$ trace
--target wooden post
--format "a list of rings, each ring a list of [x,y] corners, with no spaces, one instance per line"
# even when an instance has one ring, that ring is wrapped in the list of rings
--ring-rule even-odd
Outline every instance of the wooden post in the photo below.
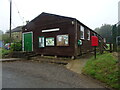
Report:
[[[94,46],[94,54],[96,60],[96,46]]]
[[[41,54],[41,58],[42,57],[45,55]]]
[[[82,49],[80,44],[80,53],[82,56]]]
[[[110,42],[110,53],[112,53],[112,44]]]
[[[75,56],[72,56],[71,59],[74,60],[75,58]]]
[[[11,39],[12,41],[11,36],[11,28],[12,16],[12,0],[10,0],[10,28],[9,26],[10,33],[9,31],[10,35],[10,46],[11,44]]]
[[[55,57],[56,58],[57,58],[56,54]]]

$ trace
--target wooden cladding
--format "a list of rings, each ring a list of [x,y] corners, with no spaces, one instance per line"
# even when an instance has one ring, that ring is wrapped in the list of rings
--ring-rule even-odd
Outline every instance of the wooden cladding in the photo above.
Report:
[[[32,31],[33,33],[33,48],[34,52],[38,53],[39,54],[49,55],[66,56],[77,56],[87,52],[93,50],[93,47],[91,45],[91,36],[95,35],[94,34],[98,35],[97,33],[93,31],[88,27],[80,22],[74,18],[67,17],[51,14],[47,13],[43,13],[41,14],[26,25],[23,29],[23,33],[30,32]],[[100,38],[100,34],[98,38],[98,39]],[[102,39],[102,38],[100,39],[101,41]],[[26,30],[27,28],[27,32]]]

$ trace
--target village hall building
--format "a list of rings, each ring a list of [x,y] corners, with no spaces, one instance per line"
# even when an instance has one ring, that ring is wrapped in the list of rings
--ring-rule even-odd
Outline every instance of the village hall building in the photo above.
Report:
[[[92,51],[93,51],[93,47],[91,45],[91,36],[97,36],[99,40],[99,44],[98,48],[99,50],[103,50],[103,38],[98,34],[94,31],[92,30],[88,27],[76,19],[74,18],[57,15],[43,12],[44,13],[42,13],[27,24],[23,27],[22,34],[22,47],[23,51],[32,52],[34,52],[41,55],[46,55],[63,56],[72,56],[76,57],[82,54],[82,53],[86,53]]]

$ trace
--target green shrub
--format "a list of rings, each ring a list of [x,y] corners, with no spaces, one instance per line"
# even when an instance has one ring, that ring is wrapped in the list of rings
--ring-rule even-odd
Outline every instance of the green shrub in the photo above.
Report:
[[[83,73],[91,76],[94,78],[95,78],[105,83],[114,88],[119,88],[120,90],[120,87],[118,83],[119,70],[118,67],[118,62],[117,58],[116,58],[110,53],[104,53],[106,54],[98,55],[97,54],[97,59],[94,59],[94,57],[90,58],[83,69]]]
[[[21,51],[22,50],[22,46],[21,42],[15,42],[17,43],[12,43],[10,48],[12,49],[10,50],[17,51]]]
[[[3,57],[11,52],[9,51],[11,50],[7,50],[3,48],[1,49],[2,53],[2,57]]]

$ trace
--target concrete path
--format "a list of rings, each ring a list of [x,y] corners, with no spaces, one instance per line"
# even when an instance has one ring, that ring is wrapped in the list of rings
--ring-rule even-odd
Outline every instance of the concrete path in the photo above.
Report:
[[[81,74],[82,73],[82,69],[87,61],[87,59],[76,59],[78,60],[73,60],[69,62],[66,66],[67,69],[69,69],[74,72]]]
[[[65,67],[70,70],[74,72],[79,74],[80,76],[81,74],[81,78],[85,78],[85,76],[80,73],[82,73],[82,69],[86,63],[88,59],[89,58],[82,58],[74,60],[60,60],[56,58],[57,59],[46,59],[48,58],[44,59],[46,58],[42,58],[31,60],[27,60],[19,58],[8,58],[4,59],[0,59],[0,62],[9,62],[18,63],[23,63],[19,61],[32,62],[30,61],[35,62],[33,61],[37,62],[41,62],[45,63],[43,62],[51,63],[64,64]],[[93,86],[98,88],[98,86],[95,85]],[[90,82],[93,80],[87,79],[91,81]],[[3,63],[3,67],[5,64]],[[3,70],[5,70],[4,67]],[[15,61],[17,62],[12,62]],[[105,86],[104,84],[103,86]]]
[[[36,58],[31,58],[33,62],[34,61],[44,62],[51,63],[61,64],[65,65],[66,68],[74,72],[81,74],[82,73],[82,69],[87,61],[89,59],[84,57],[85,58],[82,58],[73,60],[67,59],[66,60],[58,58],[51,58],[53,59],[42,57],[34,57]],[[27,59],[19,58],[7,58],[3,59],[0,59],[0,62],[8,62],[19,61],[23,61],[27,60],[28,61]]]
[[[5,88],[96,88],[101,88],[103,90],[108,90],[105,87],[98,83],[93,80],[90,79],[83,75],[80,75],[67,69],[62,65],[58,65],[49,63],[43,63],[36,61],[16,61],[14,62],[3,62],[2,67],[3,72],[2,73],[2,87]]]
[[[85,58],[78,59],[72,60],[64,60],[60,59],[60,60],[56,58],[57,59],[53,58],[55,59],[43,58],[39,58],[35,59],[37,58],[31,60],[34,61],[45,62],[52,63],[61,64],[65,65],[66,68],[74,72],[81,74],[82,73],[82,69],[87,61],[89,59]],[[25,59],[19,58],[7,58],[3,59],[0,59],[0,62],[8,62],[19,61],[23,61],[24,60],[25,62]],[[28,60],[27,59],[27,61],[28,61]]]

